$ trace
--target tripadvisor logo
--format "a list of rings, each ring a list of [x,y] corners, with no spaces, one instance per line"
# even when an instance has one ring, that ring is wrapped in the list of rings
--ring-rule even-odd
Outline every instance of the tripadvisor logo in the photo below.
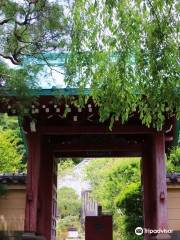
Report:
[[[143,233],[144,232],[142,227],[137,227],[135,230],[135,234],[139,236],[141,236]]]
[[[163,234],[170,234],[174,231],[170,229],[153,229],[155,230],[144,228],[144,229],[141,227],[137,227],[135,230],[135,234],[139,236],[143,235],[143,233],[148,234],[160,234],[158,233]]]

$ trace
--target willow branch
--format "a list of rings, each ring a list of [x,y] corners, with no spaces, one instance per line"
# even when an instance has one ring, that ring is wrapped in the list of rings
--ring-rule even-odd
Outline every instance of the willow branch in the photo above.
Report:
[[[159,18],[157,14],[151,1],[152,0],[147,0],[155,16],[159,26],[160,31],[161,30],[161,26]]]

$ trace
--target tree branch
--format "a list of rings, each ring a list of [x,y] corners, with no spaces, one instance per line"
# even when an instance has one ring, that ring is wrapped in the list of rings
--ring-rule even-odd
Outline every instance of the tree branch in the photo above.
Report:
[[[0,56],[4,58],[4,59],[8,59],[15,65],[19,65],[20,63],[20,61],[15,61],[19,59],[14,59],[14,56],[11,56],[5,55],[1,53],[0,52]]]
[[[0,22],[0,26],[1,25],[5,24],[12,20],[14,19],[12,18],[8,18],[3,20]]]
[[[28,17],[32,14],[31,10],[31,6],[33,3],[34,2],[29,2],[28,7],[27,14],[26,12],[25,18],[23,22],[20,22],[16,20],[15,23],[15,24],[23,26],[23,25],[27,25],[28,23],[28,22],[32,19]]]

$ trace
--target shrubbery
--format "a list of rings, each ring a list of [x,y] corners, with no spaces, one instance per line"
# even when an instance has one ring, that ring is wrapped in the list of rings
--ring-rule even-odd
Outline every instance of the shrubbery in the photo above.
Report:
[[[138,226],[143,226],[143,208],[142,197],[141,184],[139,180],[138,182],[134,182],[128,185],[123,192],[122,192],[117,196],[115,201],[117,209],[118,209],[122,212],[121,218],[121,222],[122,226],[121,230],[124,236],[126,236],[126,239],[135,239],[137,238],[134,233],[135,228]],[[139,240],[142,238],[138,237]]]
[[[168,172],[180,172],[180,147],[177,147],[173,148],[169,157],[168,158],[167,166]]]
[[[22,162],[25,162],[25,149],[20,133],[20,129],[18,123],[18,121],[16,117],[9,117],[5,114],[0,114],[0,173],[17,172],[21,171],[21,172],[25,170],[25,164]]]
[[[21,159],[22,161],[22,155],[19,153],[18,148],[18,139],[13,130],[7,130],[5,131],[0,129],[0,170],[1,173],[8,172],[16,172],[22,168],[22,164]]]
[[[58,236],[59,238],[57,239],[66,239],[67,235],[68,228],[70,227],[74,227],[78,229],[80,228],[80,214],[81,202],[79,197],[75,191],[75,190],[69,187],[63,187],[58,190],[58,203],[59,219],[57,227]]]

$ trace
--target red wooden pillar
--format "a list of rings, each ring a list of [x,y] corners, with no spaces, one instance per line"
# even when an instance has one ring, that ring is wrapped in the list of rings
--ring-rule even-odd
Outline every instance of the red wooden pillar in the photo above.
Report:
[[[29,233],[33,233],[36,234],[37,230],[37,220],[38,216],[37,215],[38,195],[39,174],[40,165],[41,151],[41,139],[39,134],[37,133],[28,133],[27,137],[28,151],[27,173],[27,194],[26,199],[25,220],[25,232]]]
[[[148,147],[145,152],[143,157],[142,166],[142,173],[143,193],[143,203],[144,227],[147,229],[155,229],[156,225],[155,223],[156,215],[156,198],[154,188],[155,179],[155,175],[153,174],[155,165],[154,167],[154,161],[152,161],[152,151],[151,146],[152,142],[151,141],[148,145]],[[150,235],[149,234],[145,234],[144,237],[145,240],[149,240],[150,239]]]
[[[156,175],[156,207],[157,211],[156,218],[156,228],[159,229],[164,229],[168,230],[168,222],[167,201],[167,189],[166,176],[165,155],[165,138],[163,133],[162,132],[158,132],[154,135],[153,140],[153,158],[155,162],[155,170],[154,174]],[[162,239],[166,240],[167,239],[171,239],[169,234],[158,234],[156,238],[157,239]]]
[[[164,135],[162,132],[158,132],[152,136],[152,140],[149,144],[144,155],[143,162],[143,178],[144,200],[144,222],[145,228],[152,230],[168,230],[168,226],[167,203],[167,190],[166,179],[165,156],[165,146]],[[145,234],[145,239],[170,239],[170,235],[161,233],[154,236],[149,234]]]
[[[38,210],[38,228],[37,233],[40,235],[44,236],[46,240],[54,240],[54,234],[55,236],[53,225],[53,221],[54,211],[56,211],[56,206],[54,206],[54,202],[53,199],[57,200],[55,195],[54,197],[54,193],[56,189],[57,176],[57,174],[56,170],[54,171],[53,172],[54,168],[54,163],[53,154],[49,146],[48,142],[44,141],[43,146],[43,155],[41,160],[40,177],[39,189]],[[56,173],[56,177],[54,173],[54,172]]]

